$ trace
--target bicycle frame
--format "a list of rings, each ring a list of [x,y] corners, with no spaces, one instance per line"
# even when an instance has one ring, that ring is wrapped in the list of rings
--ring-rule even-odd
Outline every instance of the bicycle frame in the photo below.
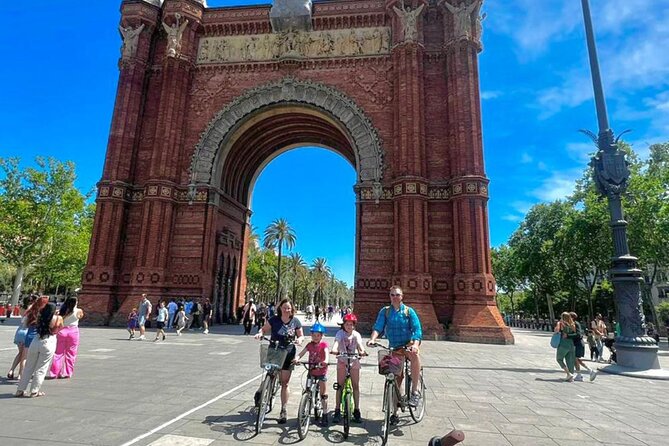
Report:
[[[351,361],[355,359],[360,359],[361,355],[354,353],[339,353],[336,357],[346,359],[346,374],[343,387],[341,388],[340,413],[342,414],[344,423],[344,439],[348,438],[350,427],[350,423],[355,406],[355,402],[351,374]],[[338,391],[340,390],[340,386],[337,382],[333,387]]]
[[[322,368],[306,362],[300,362],[307,370],[307,378],[303,390],[298,412],[298,433],[301,440],[306,437],[309,427],[311,419],[311,408],[314,408],[314,418],[317,419],[322,415],[322,404],[320,396],[320,380],[312,375],[313,369]]]
[[[260,395],[257,407],[255,431],[257,435],[261,432],[265,417],[272,409],[274,400],[280,386],[276,384],[279,380],[280,365],[267,363],[263,365],[264,375],[261,381],[261,385],[259,389]],[[271,341],[271,339],[263,336],[261,340],[266,340]]]

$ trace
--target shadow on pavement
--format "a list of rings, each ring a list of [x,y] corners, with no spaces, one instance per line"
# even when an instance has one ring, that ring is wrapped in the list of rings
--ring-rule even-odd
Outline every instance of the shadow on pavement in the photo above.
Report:
[[[231,435],[236,441],[246,441],[251,439],[256,436],[255,429],[255,421],[252,416],[252,412],[248,411],[241,411],[236,414],[231,414],[223,416],[207,416],[202,423],[210,426],[211,430],[218,432],[221,432],[227,435]]]

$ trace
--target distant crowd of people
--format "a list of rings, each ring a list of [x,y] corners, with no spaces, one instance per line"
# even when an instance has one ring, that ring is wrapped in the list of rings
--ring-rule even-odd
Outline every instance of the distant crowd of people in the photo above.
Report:
[[[133,307],[127,318],[127,329],[129,333],[129,340],[135,339],[136,330],[140,330],[138,340],[146,340],[146,327],[151,327],[151,320],[155,321],[157,330],[154,342],[166,339],[166,330],[175,330],[177,336],[181,336],[183,330],[201,330],[205,334],[209,334],[209,327],[212,321],[213,309],[209,298],[190,298],[159,300],[154,312],[153,305],[144,292],[137,306]]]

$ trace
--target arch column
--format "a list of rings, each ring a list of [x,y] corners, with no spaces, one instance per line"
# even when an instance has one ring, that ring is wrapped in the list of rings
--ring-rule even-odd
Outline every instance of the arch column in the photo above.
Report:
[[[478,54],[482,49],[480,41],[480,20],[471,13],[468,34],[456,35],[456,26],[445,27],[446,78],[448,95],[448,115],[449,127],[448,140],[451,147],[451,202],[453,219],[452,223],[454,247],[454,274],[452,280],[454,299],[452,322],[448,337],[457,341],[509,344],[514,342],[510,329],[505,325],[494,300],[496,288],[491,266],[487,203],[488,180],[484,171],[478,69]],[[449,24],[453,18],[453,13],[444,8],[444,21]],[[467,3],[473,6],[478,0]],[[473,12],[478,13],[477,7]]]

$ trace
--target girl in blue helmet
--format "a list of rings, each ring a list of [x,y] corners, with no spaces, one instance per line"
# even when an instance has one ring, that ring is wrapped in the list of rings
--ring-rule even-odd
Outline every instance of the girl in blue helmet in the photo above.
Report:
[[[327,360],[329,353],[329,347],[327,342],[323,341],[323,337],[326,331],[325,327],[317,321],[311,328],[311,340],[297,356],[293,362],[298,362],[305,353],[309,352],[309,363],[313,366],[319,365],[322,368],[315,368],[310,370],[311,376],[320,381],[319,385],[323,411],[323,415],[321,418],[321,426],[328,426],[327,405],[327,399],[328,399],[326,382],[327,380]]]

